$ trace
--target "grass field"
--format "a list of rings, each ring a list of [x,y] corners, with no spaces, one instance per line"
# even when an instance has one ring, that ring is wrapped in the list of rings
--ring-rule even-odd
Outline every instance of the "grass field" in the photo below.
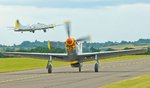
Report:
[[[45,68],[47,63],[47,60],[36,59],[30,58],[0,58],[0,72],[10,72],[15,71],[26,70],[40,68]],[[115,61],[126,60],[135,59],[150,58],[150,55],[131,55],[127,56],[123,56],[114,58],[104,59],[100,60],[100,62],[110,62]],[[53,60],[53,65],[54,67],[59,66],[65,66],[70,64],[68,62],[54,61]],[[96,61],[92,61],[90,62],[86,62],[86,64],[96,63],[94,62]]]
[[[127,60],[139,59],[148,58],[150,59],[150,55],[126,55],[128,56],[123,56],[112,58],[99,60],[102,62],[109,62],[114,61]]]
[[[104,47],[102,48],[111,48],[116,50],[120,50],[126,48],[137,48],[135,49],[141,48],[150,47],[150,45],[146,45],[136,46],[132,44],[125,44],[121,45],[117,45]]]
[[[128,60],[141,59],[145,58],[149,58],[150,60],[150,55],[126,55],[128,56],[124,56],[116,57],[112,58],[100,59],[100,62],[110,62],[115,61]],[[94,63],[96,62],[94,61],[89,61],[91,62],[86,62],[87,64]]]
[[[150,74],[146,74],[146,75],[141,76],[126,80],[121,81],[119,82],[113,83],[109,85],[104,86],[101,88],[150,88]]]
[[[47,60],[36,59],[30,58],[4,58],[6,59],[1,58],[0,61],[0,72],[10,72],[15,71],[26,70],[40,68],[46,68]],[[63,66],[68,65],[68,62],[65,62],[53,61],[53,66]]]

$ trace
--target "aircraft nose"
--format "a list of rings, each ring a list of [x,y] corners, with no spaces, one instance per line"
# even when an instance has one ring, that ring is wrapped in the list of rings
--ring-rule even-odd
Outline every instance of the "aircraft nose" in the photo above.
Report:
[[[68,44],[71,44],[72,43],[72,39],[70,38],[68,38],[67,41]]]

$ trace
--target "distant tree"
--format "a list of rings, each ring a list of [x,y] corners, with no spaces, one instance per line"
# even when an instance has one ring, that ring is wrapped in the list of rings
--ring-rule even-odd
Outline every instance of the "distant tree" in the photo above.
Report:
[[[47,50],[47,41],[43,41],[43,42],[36,40],[33,42],[29,41],[25,41],[23,42],[19,45],[15,45],[15,44],[11,46],[7,46],[3,45],[0,44],[0,51],[21,51],[19,52],[23,51],[26,52],[30,51],[39,52],[65,52],[65,46],[64,42],[56,41],[50,41],[51,45],[51,47],[54,47],[50,50]],[[150,45],[150,39],[140,39],[137,41],[132,41],[134,42],[128,41],[130,42],[125,41],[121,41],[119,44],[119,42],[115,42],[109,41],[104,43],[94,42],[88,42],[84,41],[83,44],[83,52],[88,52],[101,51],[97,49],[105,50],[106,48],[104,49],[103,47],[118,45],[128,44],[139,45]],[[114,49],[107,49],[108,51],[112,51]],[[127,47],[125,48],[123,49],[130,49]]]
[[[121,44],[128,44],[128,42],[126,41],[121,41]]]
[[[30,50],[31,49],[20,48],[14,51],[19,52],[29,52]]]
[[[150,39],[140,39],[136,42],[141,43],[150,43]]]
[[[92,47],[89,49],[93,52],[98,52],[102,50],[98,49],[97,49],[93,47]]]
[[[125,47],[124,50],[135,49],[130,47],[129,47]]]
[[[105,51],[114,51],[114,49],[110,48],[109,48]]]
[[[110,46],[115,44],[111,41],[106,42],[103,44],[106,46]]]
[[[0,54],[0,58],[7,58],[11,56],[5,56],[7,55]]]
[[[30,52],[34,52],[47,53],[64,53],[65,51],[65,49],[59,48],[57,48],[51,47],[51,49],[50,51],[47,47],[37,46],[39,47],[34,48],[28,51]]]

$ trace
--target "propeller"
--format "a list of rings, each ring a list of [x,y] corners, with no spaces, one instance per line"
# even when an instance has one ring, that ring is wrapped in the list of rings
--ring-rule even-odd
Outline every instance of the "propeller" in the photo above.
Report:
[[[70,32],[71,28],[71,22],[69,21],[65,21],[65,24],[68,37],[69,39],[71,36],[71,30]],[[89,36],[84,36],[86,37],[82,37],[76,40],[77,42],[86,41],[90,40],[92,38]]]
[[[86,36],[81,38],[76,39],[77,42],[83,41],[87,41],[91,40],[91,37],[90,36]]]
[[[71,28],[70,25],[71,27],[70,21],[65,21],[65,25],[67,30],[67,34],[70,39],[71,32],[70,29]]]

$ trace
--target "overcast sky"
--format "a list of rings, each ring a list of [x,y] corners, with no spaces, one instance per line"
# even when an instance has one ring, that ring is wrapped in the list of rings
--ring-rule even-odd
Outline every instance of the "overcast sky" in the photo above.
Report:
[[[113,41],[120,41],[124,40],[129,41],[134,41],[139,39],[140,38],[150,38],[150,0],[52,0],[12,0],[1,0],[0,3],[0,36],[1,34],[0,40],[0,44],[12,45],[13,44],[19,44],[23,41],[33,41],[37,40],[41,41],[45,41],[49,40],[54,41],[65,41],[67,37],[65,29],[65,27],[63,26],[58,27],[53,30],[50,30],[45,33],[42,31],[36,31],[34,34],[29,32],[23,33],[17,33],[12,30],[8,30],[7,26],[14,26],[15,24],[15,20],[18,19],[20,20],[21,24],[26,25],[30,25],[38,23],[38,22],[46,24],[56,23],[57,24],[62,23],[66,20],[71,20],[72,24],[72,33],[72,37],[77,38],[88,35],[91,35],[92,39],[92,41],[98,42]]]

